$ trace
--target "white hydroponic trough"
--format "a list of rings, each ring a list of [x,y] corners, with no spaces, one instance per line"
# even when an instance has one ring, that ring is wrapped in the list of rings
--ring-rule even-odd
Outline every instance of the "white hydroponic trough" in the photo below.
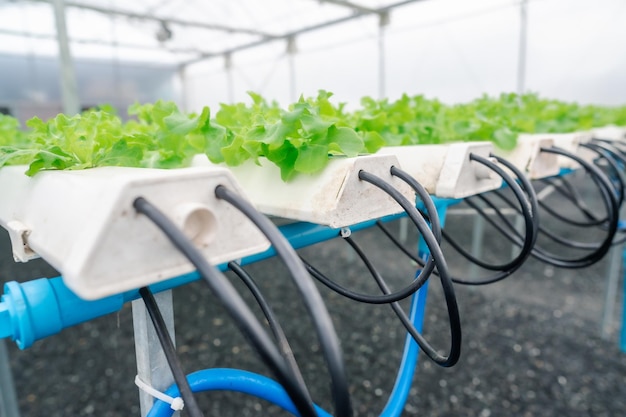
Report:
[[[541,152],[541,148],[550,148],[555,144],[551,137],[541,134],[518,134],[516,147],[510,151],[506,151],[496,148],[494,153],[506,159],[523,172],[529,179],[536,179],[548,177],[556,175],[560,172],[560,168],[557,155],[546,152]]]
[[[265,250],[270,245],[251,222],[229,203],[216,199],[213,189],[221,183],[237,192],[242,192],[229,170],[220,167],[165,170],[135,168],[107,167],[76,171],[43,171],[31,178],[24,174],[26,166],[0,168],[0,188],[3,198],[0,208],[0,224],[9,231],[15,259],[23,262],[41,256],[61,273],[68,287],[84,299],[95,299],[152,284],[194,270],[193,266],[172,245],[160,230],[145,216],[137,213],[133,207],[134,200],[141,196],[155,205],[177,224],[211,262],[217,264]]]
[[[592,132],[574,132],[572,133],[559,133],[561,134],[550,133],[542,134],[547,138],[552,139],[555,147],[561,148],[571,153],[579,155],[584,159],[591,162],[596,155],[592,152],[580,147],[581,144],[589,142],[592,137]],[[577,169],[581,167],[579,164],[571,159],[560,155],[558,155],[558,163],[561,168]]]
[[[601,128],[596,128],[592,130],[593,138],[599,139],[603,139],[617,141],[626,141],[626,127],[622,127],[613,125],[609,125]]]
[[[392,166],[400,166],[397,158],[391,155],[368,155],[351,158],[345,157],[332,157],[323,171],[315,174],[299,174],[287,182],[281,180],[279,167],[261,157],[258,165],[249,160],[244,165],[229,168],[250,199],[258,210],[268,215],[325,225],[335,228],[343,227],[393,214],[401,213],[403,209],[390,197],[374,185],[359,179],[359,171],[363,170],[380,177],[391,184],[413,203],[415,199],[415,193],[405,182],[391,175],[390,170]],[[211,164],[205,156],[197,156],[194,160],[194,166]]]
[[[487,167],[475,161],[470,161],[470,153],[488,158],[493,149],[492,143],[484,142],[467,142],[436,145],[421,145],[394,147],[383,147],[378,154],[391,154],[396,156],[400,162],[400,166],[422,184],[430,194],[444,198],[461,198],[500,188],[502,181],[500,177]]]

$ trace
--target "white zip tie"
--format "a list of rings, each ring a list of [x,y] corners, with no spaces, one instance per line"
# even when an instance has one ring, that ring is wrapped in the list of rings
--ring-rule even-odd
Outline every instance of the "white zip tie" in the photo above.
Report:
[[[163,393],[157,390],[143,381],[137,374],[134,381],[138,388],[150,395],[160,400],[169,404],[171,409],[175,411],[181,411],[184,407],[184,402],[182,398],[178,397],[174,398]]]

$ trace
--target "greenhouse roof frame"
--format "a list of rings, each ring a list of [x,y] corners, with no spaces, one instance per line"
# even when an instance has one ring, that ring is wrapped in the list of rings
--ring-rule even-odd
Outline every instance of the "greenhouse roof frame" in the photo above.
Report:
[[[204,60],[223,57],[272,42],[281,41],[291,42],[300,35],[320,30],[367,16],[379,16],[381,27],[387,24],[390,10],[426,0],[276,0],[262,3],[268,8],[287,8],[289,20],[296,21],[295,25],[284,25],[276,15],[271,25],[254,25],[254,17],[245,22],[226,23],[228,19],[205,13],[182,13],[180,9],[192,9],[199,6],[206,7],[197,1],[187,1],[183,4],[178,0],[146,0],[130,3],[119,0],[24,0],[0,1],[0,9],[39,7],[61,5],[67,16],[68,41],[70,45],[87,45],[134,50],[158,51],[169,54],[169,61],[182,68]],[[32,28],[3,24],[0,18],[0,35],[40,41],[57,42],[60,37],[55,23],[48,23],[47,28],[42,30],[39,23],[29,24]],[[107,30],[107,20],[111,27],[117,24],[135,28],[144,24],[142,38],[127,36],[125,27],[120,30],[121,35],[90,32],[83,33],[75,27],[77,14],[82,17],[100,21],[93,25]],[[231,8],[237,12],[247,9],[255,9],[248,13],[253,16],[259,11],[260,3],[248,0],[237,0],[227,5],[222,1],[212,2],[211,7]],[[201,44],[185,43],[184,36],[196,41],[200,38],[209,40]],[[20,16],[16,14],[12,21],[19,20]],[[314,18],[309,16],[313,10],[316,14]],[[172,39],[173,31],[176,39]]]

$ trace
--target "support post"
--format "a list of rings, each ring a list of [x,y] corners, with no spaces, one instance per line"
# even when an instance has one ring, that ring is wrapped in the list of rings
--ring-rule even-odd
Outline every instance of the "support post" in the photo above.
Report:
[[[526,64],[527,40],[527,22],[528,18],[527,13],[527,0],[522,0],[520,3],[520,33],[518,57],[517,87],[517,93],[520,95],[524,94],[525,90]]]
[[[6,345],[5,339],[0,339],[0,417],[20,417],[17,398],[13,382],[8,353]]]
[[[72,59],[70,49],[66,23],[65,4],[65,0],[53,0],[51,3],[53,7],[55,16],[56,28],[59,50],[61,87],[63,107],[63,112],[68,115],[74,115],[80,112],[80,106],[78,96],[78,88]]]
[[[379,14],[378,48],[378,58],[379,70],[378,91],[379,99],[385,98],[386,94],[386,58],[385,54],[386,50],[385,45],[385,37],[386,29],[390,22],[390,16],[388,10]]]
[[[230,104],[235,103],[234,92],[233,67],[232,66],[232,54],[228,53],[224,55],[224,67],[226,71],[227,81],[227,86],[228,100]]]
[[[185,66],[179,66],[177,73],[180,85],[180,106],[183,111],[188,111],[189,107],[187,91],[187,75],[186,77],[187,70]]]
[[[175,381],[159,342],[158,337],[144,303],[142,299],[137,299],[132,302],[133,321],[137,367],[137,373],[144,382],[163,393]],[[172,290],[153,294],[159,307],[173,342],[175,343]],[[140,401],[141,417],[145,417],[153,405],[154,398],[141,390],[139,392]]]
[[[485,219],[480,215],[476,213],[474,216],[474,221],[472,233],[471,254],[477,258],[482,258],[483,254],[484,231],[485,229]],[[469,271],[469,276],[474,277],[478,277],[479,272],[478,265],[471,263]]]
[[[296,79],[295,56],[297,52],[297,48],[296,41],[295,37],[291,36],[292,37],[287,38],[287,51],[286,49],[288,59],[289,67],[290,91],[290,97],[292,102],[297,101],[298,97],[297,92]]]
[[[618,245],[610,249],[607,265],[607,271],[606,275],[604,301],[601,322],[601,337],[605,340],[609,340],[613,320],[613,316],[618,288],[619,274],[621,266],[623,253],[623,245]]]
[[[623,295],[622,304],[623,302],[622,309],[622,317],[620,337],[620,348],[623,353],[626,353],[626,278],[623,281]],[[626,271],[626,251],[623,251],[623,270]]]

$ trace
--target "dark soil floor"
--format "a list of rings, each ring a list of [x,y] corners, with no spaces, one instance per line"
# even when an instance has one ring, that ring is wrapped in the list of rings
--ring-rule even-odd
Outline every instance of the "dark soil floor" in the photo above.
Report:
[[[606,338],[599,337],[609,257],[594,265],[580,270],[559,269],[531,259],[509,279],[484,287],[455,286],[463,325],[463,351],[459,363],[451,368],[440,368],[421,355],[405,412],[405,416],[525,416],[626,416],[626,355],[617,348],[621,317],[621,295],[617,295],[617,302]],[[117,313],[71,328],[39,342],[23,352],[7,341],[22,416],[139,416],[138,395],[133,381],[136,372],[131,312],[128,305]],[[352,303],[320,286],[343,346],[353,394],[353,403],[358,416],[378,416],[387,401],[399,363],[405,334],[389,307]],[[186,372],[213,367],[236,367],[270,375],[202,282],[197,282],[174,290],[177,346]],[[324,408],[332,412],[328,378],[312,326],[283,266],[274,259],[248,267],[275,309],[290,340],[314,399]],[[373,281],[345,243],[338,239],[301,250],[301,254],[322,270],[353,287],[377,294]],[[377,231],[373,229],[353,234],[394,288],[399,288],[413,276],[415,267]],[[223,393],[199,393],[199,401],[206,416],[279,416],[288,415],[269,403],[239,394]],[[439,283],[434,279],[430,284],[424,335],[445,352],[449,342],[447,318]],[[43,261],[19,265],[10,260],[7,238],[2,237],[0,280],[22,280],[55,275]],[[466,206],[452,207],[445,228],[468,248],[471,238],[474,217],[465,214]],[[484,257],[504,260],[512,249],[488,227],[484,237]],[[454,274],[464,276],[474,272],[447,244],[443,248]],[[255,305],[245,288],[231,275],[232,280],[246,299]],[[411,232],[406,245],[415,245],[415,236]],[[566,210],[565,204],[555,199],[554,206]],[[396,223],[390,226],[396,233],[400,226]]]

